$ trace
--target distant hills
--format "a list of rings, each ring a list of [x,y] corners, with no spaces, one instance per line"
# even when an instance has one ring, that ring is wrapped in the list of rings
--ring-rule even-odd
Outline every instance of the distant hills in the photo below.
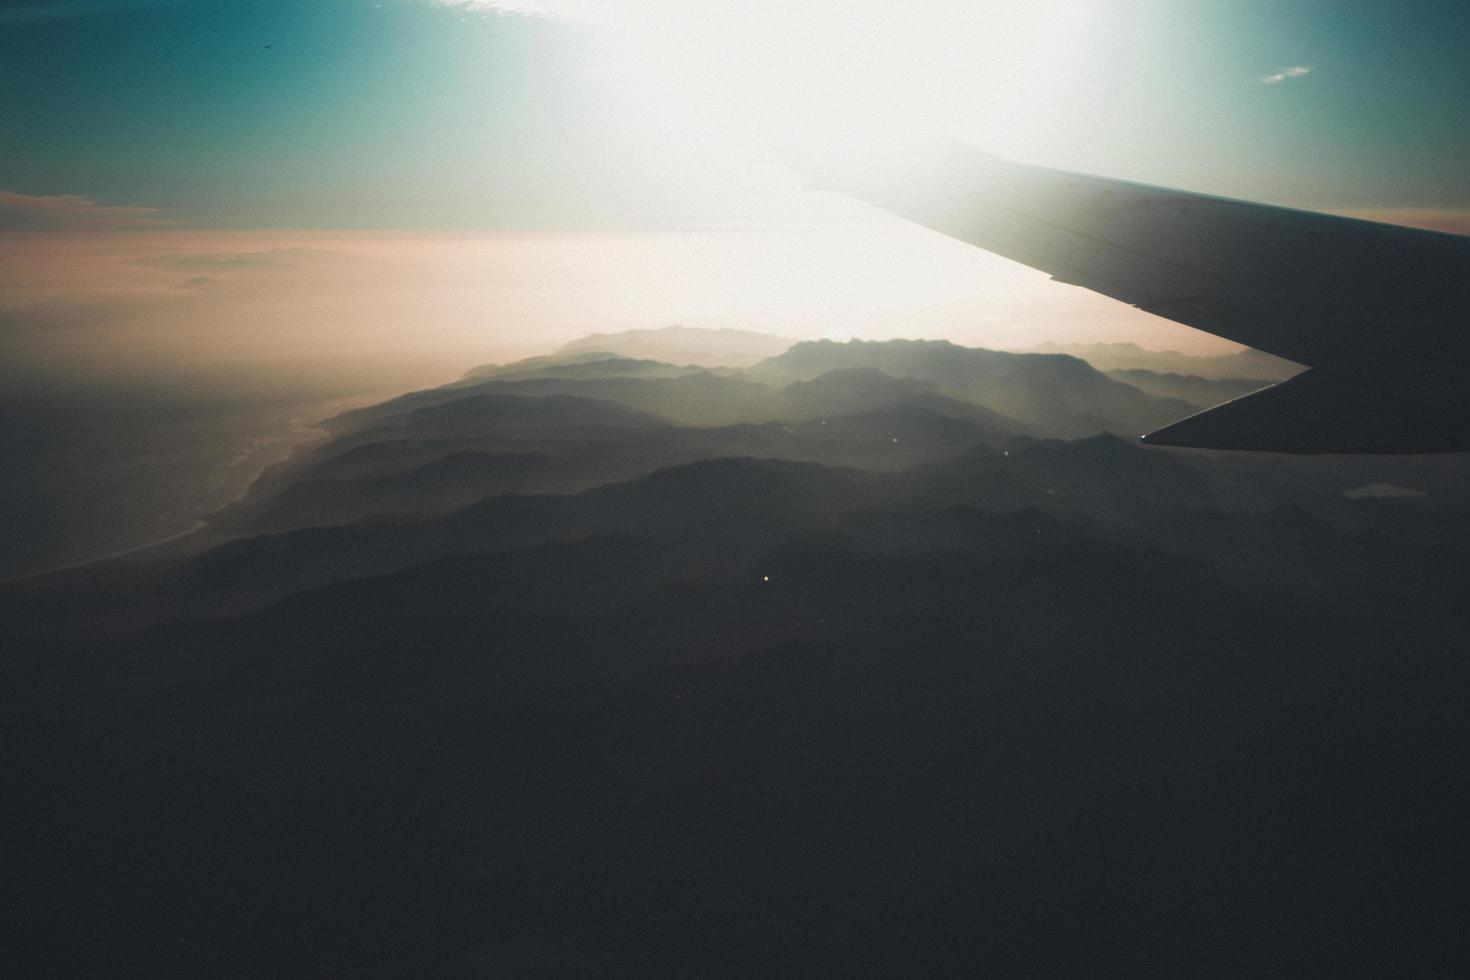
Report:
[[[560,349],[559,354],[580,354],[594,352],[612,353],[623,357],[711,367],[745,367],[782,352],[793,344],[793,340],[758,332],[734,329],[711,329],[670,326],[658,329],[631,330],[610,334],[596,333],[569,342]]]
[[[497,492],[567,492],[713,456],[753,455],[885,470],[915,465],[976,445],[999,446],[1017,437],[1076,437],[1111,432],[1133,436],[1196,412],[1196,404],[1152,395],[1103,375],[1078,359],[1057,355],[1015,355],[935,342],[800,343],[743,371],[721,371],[598,354],[540,358],[473,372],[455,384],[406,395],[326,421],[331,438],[265,474],[246,498],[211,519],[216,530],[277,529],[356,522],[373,514],[441,513]]]
[[[753,331],[672,326],[663,328],[591,334],[564,344],[556,353],[508,365],[487,365],[469,370],[467,379],[524,375],[555,368],[566,378],[573,364],[590,363],[585,372],[607,374],[611,363],[617,365],[618,376],[679,373],[694,369],[748,368],[783,354],[801,341]],[[1061,354],[1084,360],[1101,372],[1140,371],[1231,382],[1258,381],[1275,383],[1302,371],[1301,366],[1263,352],[1247,349],[1232,354],[1203,356],[1152,350],[1130,343],[1065,344],[1047,341],[1024,353]]]
[[[697,365],[670,364],[655,360],[623,357],[607,351],[594,351],[582,353],[546,355],[504,365],[487,365],[474,368],[465,374],[460,383],[466,384],[493,379],[505,381],[523,380],[544,377],[556,377],[573,379],[675,377],[705,370]]]
[[[1190,375],[1207,379],[1246,379],[1273,382],[1281,381],[1303,370],[1302,366],[1260,351],[1246,349],[1233,354],[1206,356],[1188,355],[1173,351],[1157,351],[1146,349],[1131,343],[1063,344],[1048,342],[1034,348],[1036,352],[1066,354],[1085,360],[1103,372],[1143,370],[1164,374]]]
[[[1214,406],[1254,392],[1273,383],[1261,379],[1241,378],[1210,378],[1172,373],[1161,373],[1144,369],[1122,369],[1105,372],[1108,377],[1129,385],[1157,398],[1170,399],[1190,404],[1202,409]]]
[[[937,342],[800,343],[736,370],[597,351],[532,358],[342,414],[193,536],[125,557],[1,586],[0,792],[25,844],[9,856],[4,897],[19,973],[213,975],[1141,974],[1248,973],[1399,973],[1429,943],[1458,943],[1463,918],[1439,903],[1469,865],[1465,635],[1470,632],[1470,458],[1297,458],[1173,451],[1140,445],[1133,436],[1248,382],[1126,368],[1111,377],[1072,355],[1002,353]]]
[[[1039,434],[1074,437],[1105,431],[1137,436],[1194,412],[1194,406],[1146,395],[1137,389],[1106,377],[1084,361],[1066,355],[1018,354],[963,347],[946,341],[804,342],[750,368],[750,376],[777,383],[812,378],[836,369],[865,369],[919,381],[945,397],[969,401],[1026,424]]]

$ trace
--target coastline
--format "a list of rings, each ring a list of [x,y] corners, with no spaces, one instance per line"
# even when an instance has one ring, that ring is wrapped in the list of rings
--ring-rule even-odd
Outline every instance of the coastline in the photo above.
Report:
[[[140,555],[194,538],[210,528],[210,516],[245,498],[261,476],[326,435],[322,423],[336,414],[399,394],[404,390],[396,387],[359,395],[312,400],[207,415],[175,425],[180,431],[171,439],[154,424],[148,433],[162,446],[124,462],[130,470],[142,471],[143,478],[119,479],[124,490],[154,505],[147,521],[156,529],[144,538],[128,541],[119,547],[100,546],[97,553],[61,558],[54,563],[0,574],[0,585],[12,585]],[[195,489],[188,499],[165,500],[181,485]],[[44,458],[33,464],[40,470],[65,471],[65,467]],[[15,515],[23,527],[27,517],[23,499]],[[58,547],[54,548],[60,555],[82,549]],[[116,526],[107,529],[106,537],[120,536]],[[150,488],[157,500],[148,500]]]

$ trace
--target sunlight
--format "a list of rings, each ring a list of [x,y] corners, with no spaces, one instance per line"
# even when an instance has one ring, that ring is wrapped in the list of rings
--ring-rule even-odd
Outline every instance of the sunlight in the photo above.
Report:
[[[824,133],[885,133],[897,128],[958,137],[1002,154],[1030,156],[1071,135],[1078,98],[1068,97],[1085,85],[1093,57],[1107,47],[1113,24],[1126,23],[1112,4],[1105,20],[1096,6],[1058,0],[1029,3],[941,0],[923,5],[882,0],[812,0],[799,4],[760,0],[692,3],[654,0],[610,5],[601,21],[587,70],[637,93],[638,127],[651,146],[664,149],[705,128],[754,142]]]

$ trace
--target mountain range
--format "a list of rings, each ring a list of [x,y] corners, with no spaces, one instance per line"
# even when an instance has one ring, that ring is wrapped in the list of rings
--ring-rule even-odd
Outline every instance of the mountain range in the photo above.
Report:
[[[634,329],[611,334],[595,333],[569,342],[560,348],[559,355],[615,351],[625,357],[712,367],[744,367],[780,353],[794,342],[790,339],[754,331],[734,329],[712,329],[671,326],[657,329]]]
[[[1177,374],[1214,380],[1225,379],[1245,379],[1272,383],[1285,380],[1303,370],[1301,366],[1261,351],[1246,349],[1231,354],[1213,355],[1189,355],[1174,351],[1156,351],[1126,342],[1082,344],[1063,344],[1048,342],[1036,346],[1035,352],[1065,354],[1083,359],[1102,371],[1144,370],[1164,374]]]
[[[1470,462],[1463,458],[1295,458],[1158,450],[1131,438],[1224,391],[1221,379],[1112,377],[1069,355],[999,353],[939,342],[801,343],[736,370],[587,350],[470,372],[458,381],[344,413],[194,534],[141,553],[0,586],[3,711],[0,788],[26,845],[11,856],[5,897],[20,973],[464,975],[927,973],[1375,973],[1433,964],[1453,973],[1462,921],[1449,902],[1467,867],[1463,640],[1470,625]]]

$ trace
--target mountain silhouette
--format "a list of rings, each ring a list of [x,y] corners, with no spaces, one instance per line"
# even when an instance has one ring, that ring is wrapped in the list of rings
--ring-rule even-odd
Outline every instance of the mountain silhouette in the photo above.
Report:
[[[1108,377],[1130,385],[1156,398],[1171,399],[1197,406],[1202,409],[1212,407],[1248,394],[1266,386],[1269,382],[1248,378],[1203,378],[1198,376],[1173,373],[1163,373],[1141,369],[1107,371]]]
[[[659,329],[625,331],[609,334],[597,333],[568,342],[559,350],[558,355],[592,352],[608,352],[624,357],[712,367],[744,367],[781,352],[794,342],[789,339],[752,331],[733,329],[706,329],[672,326]]]
[[[1030,426],[1040,434],[1061,437],[1079,437],[1106,431],[1138,436],[1172,420],[1193,414],[1194,407],[1186,403],[1151,398],[1133,387],[1112,380],[1078,359],[1062,355],[1016,354],[963,347],[943,341],[894,341],[880,342],[853,341],[843,344],[827,341],[802,343],[749,369],[751,376],[780,383],[807,380],[836,369],[875,369],[893,377],[919,380],[946,397],[969,401]]]
[[[1069,344],[1045,343],[1037,346],[1036,352],[1070,355],[1084,360],[1103,372],[1142,370],[1163,374],[1177,374],[1219,380],[1238,378],[1273,383],[1285,380],[1302,370],[1301,366],[1261,351],[1247,349],[1236,353],[1219,355],[1188,355],[1173,351],[1158,351],[1146,349],[1134,343]]]
[[[462,385],[491,379],[507,381],[546,377],[551,378],[599,378],[676,377],[687,374],[700,373],[705,369],[699,366],[670,364],[656,360],[621,357],[605,352],[586,352],[574,354],[535,357],[505,365],[486,365],[469,370],[458,383]]]
[[[892,377],[874,368],[832,369],[809,380],[793,382],[782,389],[779,408],[782,418],[809,419],[827,416],[853,414],[902,404],[957,418],[965,418],[986,426],[998,435],[1016,435],[1029,431],[1023,424],[975,403],[939,395],[923,382],[910,377]]]
[[[743,371],[713,372],[620,357],[526,362],[342,414],[198,532],[145,551],[0,586],[1,792],[23,845],[9,856],[4,897],[18,973],[197,975],[1068,973],[1188,974],[1227,961],[1231,973],[1458,972],[1462,921],[1451,895],[1468,867],[1464,635],[1470,630],[1470,459],[1281,457],[1159,450],[1114,432],[1180,408],[1067,356],[998,354],[945,343],[804,344]],[[1136,379],[1217,393],[1223,381]]]

